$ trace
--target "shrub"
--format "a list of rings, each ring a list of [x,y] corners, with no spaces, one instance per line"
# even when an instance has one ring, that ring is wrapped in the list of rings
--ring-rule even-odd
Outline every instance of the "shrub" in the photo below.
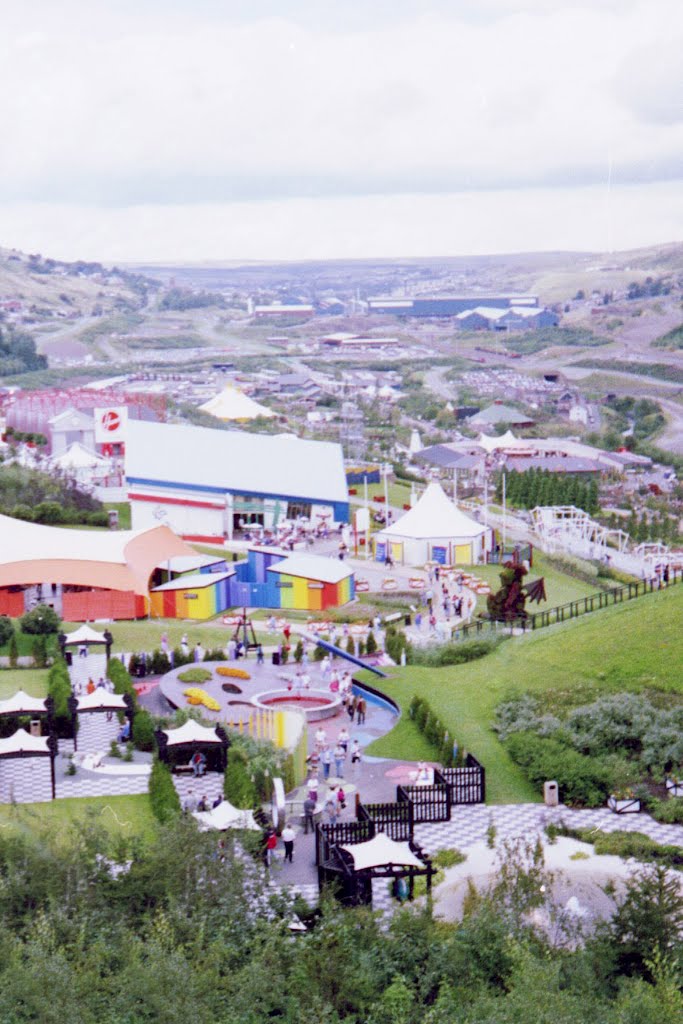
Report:
[[[355,644],[353,638],[349,635],[347,639],[346,646],[346,653],[350,655],[355,656]]]
[[[151,674],[158,675],[162,675],[169,671],[171,666],[169,658],[167,654],[161,650],[155,649],[152,654],[149,664]]]
[[[61,738],[71,737],[72,733],[72,723],[68,703],[72,693],[71,685],[67,667],[63,659],[59,657],[49,670],[47,682],[48,695],[54,700],[54,723],[57,736]]]
[[[154,724],[151,716],[147,710],[139,709],[135,715],[133,720],[132,737],[133,742],[136,748],[142,751],[151,752],[155,750]]]
[[[463,863],[467,860],[467,855],[456,848],[446,848],[437,852],[432,859],[434,864],[439,868],[446,869],[457,865]]]
[[[31,635],[46,635],[58,633],[61,624],[61,620],[53,608],[43,604],[39,604],[30,611],[24,614],[20,620],[20,628],[23,633]]]
[[[0,615],[0,646],[4,646],[14,634],[14,626],[11,619],[5,615]]]
[[[254,781],[250,774],[247,754],[245,750],[233,744],[228,753],[228,760],[224,780],[224,793],[226,798],[236,807],[244,809],[255,809],[258,804],[258,797]]]
[[[212,679],[212,672],[206,669],[198,667],[195,667],[178,674],[178,680],[184,683],[195,683],[200,684],[208,681]]]
[[[171,776],[169,768],[155,757],[150,775],[149,790],[151,809],[158,821],[162,823],[168,822],[179,816],[181,812],[180,801]]]
[[[84,517],[83,521],[93,526],[100,527],[108,527],[109,523],[108,514],[106,510],[97,510],[87,513]]]
[[[513,734],[507,741],[506,746],[511,757],[524,771],[528,779],[535,785],[539,786],[548,779],[557,780],[564,803],[594,807],[603,805],[612,787],[611,773],[603,763],[594,758],[587,757],[551,738],[542,738],[528,732]]]
[[[179,667],[193,662],[193,657],[191,651],[184,652],[180,646],[173,649],[173,663],[174,667]]]
[[[29,522],[35,521],[35,515],[33,510],[30,506],[23,504],[18,504],[12,509],[11,516],[17,519]]]
[[[456,642],[427,648],[418,648],[411,651],[411,663],[433,667],[440,667],[461,664],[476,660],[489,654],[506,638],[497,637],[487,640],[480,640]]]
[[[300,664],[303,658],[304,649],[302,640],[299,638],[295,647],[293,656],[296,663]]]
[[[59,524],[65,521],[63,505],[56,501],[48,501],[41,502],[35,506],[35,518],[39,523],[48,524]]]
[[[15,668],[18,662],[18,649],[16,635],[12,632],[9,643],[9,659],[10,667]]]
[[[378,647],[374,634],[372,630],[370,630],[367,637],[366,646],[366,654],[371,655],[377,651]]]
[[[40,635],[35,638],[32,647],[32,654],[35,667],[40,668],[44,668],[47,663],[47,649],[46,638],[44,635]]]
[[[657,821],[667,824],[683,824],[683,798],[670,798],[666,800],[658,800],[652,801],[649,807],[649,812]]]
[[[137,708],[137,694],[135,690],[129,673],[123,664],[117,658],[111,658],[108,663],[107,668],[107,675],[113,684],[115,693],[123,695],[129,694],[132,699],[134,708]]]

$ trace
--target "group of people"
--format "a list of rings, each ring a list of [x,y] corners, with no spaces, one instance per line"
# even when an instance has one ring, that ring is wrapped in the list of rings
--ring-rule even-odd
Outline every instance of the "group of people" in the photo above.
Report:
[[[218,794],[214,800],[210,803],[206,794],[204,794],[198,798],[194,794],[193,790],[189,789],[182,801],[182,811],[188,814],[196,812],[207,812],[219,806],[223,801],[222,795]]]

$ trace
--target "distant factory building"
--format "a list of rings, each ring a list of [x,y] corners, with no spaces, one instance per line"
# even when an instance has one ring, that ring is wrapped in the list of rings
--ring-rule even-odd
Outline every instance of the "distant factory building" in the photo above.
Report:
[[[127,488],[135,528],[165,523],[186,539],[216,544],[232,538],[235,531],[254,523],[271,530],[286,519],[309,518],[314,525],[348,522],[349,500],[341,446],[337,443],[303,440],[290,436],[278,436],[137,421],[130,423],[126,457]]]
[[[538,295],[499,294],[487,295],[478,294],[469,296],[406,298],[377,298],[368,300],[368,312],[410,317],[454,317],[463,312],[481,307],[506,310],[513,308],[538,308]]]
[[[281,316],[290,317],[309,317],[314,315],[315,311],[314,306],[309,304],[279,303],[274,303],[267,305],[255,305],[253,311],[254,317],[277,317]]]
[[[337,332],[321,337],[319,340],[321,345],[327,348],[371,348],[392,347],[400,343],[399,337],[370,337],[344,332]]]
[[[558,316],[548,309],[523,306],[516,306],[506,309],[481,306],[458,313],[455,318],[461,328],[469,330],[483,330],[514,331],[558,326]]]

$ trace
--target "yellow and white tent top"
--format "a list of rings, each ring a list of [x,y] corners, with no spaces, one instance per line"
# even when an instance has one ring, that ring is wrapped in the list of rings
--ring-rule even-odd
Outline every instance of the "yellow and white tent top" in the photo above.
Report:
[[[461,511],[446,495],[439,483],[431,482],[416,504],[394,523],[380,531],[378,537],[390,539],[472,538],[480,536],[485,533],[485,527]]]

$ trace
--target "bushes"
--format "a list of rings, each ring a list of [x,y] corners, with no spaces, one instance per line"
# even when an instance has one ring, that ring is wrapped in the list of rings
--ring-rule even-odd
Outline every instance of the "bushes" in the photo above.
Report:
[[[132,731],[132,739],[134,744],[137,749],[142,751],[151,752],[155,750],[154,724],[151,716],[147,710],[139,709],[134,717]]]
[[[169,822],[180,815],[181,811],[180,801],[171,776],[169,768],[155,757],[153,763],[149,783],[149,793],[152,812],[161,824]]]
[[[367,637],[366,646],[366,653],[369,655],[375,654],[378,648],[376,639],[372,630],[370,630]]]
[[[53,608],[43,604],[39,604],[30,611],[24,614],[20,620],[20,628],[23,633],[31,635],[46,635],[58,633],[61,624],[61,620]]]
[[[35,638],[32,647],[32,654],[35,667],[40,668],[44,668],[47,664],[47,645],[45,635],[40,635]]]
[[[411,664],[413,660],[413,650],[412,646],[407,639],[405,633],[396,629],[395,625],[391,625],[386,629],[385,642],[385,649],[390,658],[398,665],[401,661],[402,654],[405,650],[406,662]]]
[[[412,649],[410,661],[415,664],[433,667],[439,667],[462,664],[476,660],[489,654],[505,639],[503,636],[490,639],[445,644],[433,647]]]
[[[543,738],[528,732],[519,732],[510,736],[506,743],[507,750],[512,758],[523,770],[529,780],[539,787],[545,781],[551,779],[557,780],[564,803],[595,807],[604,804],[612,786],[612,775],[607,766],[597,759],[584,756],[553,738]]]
[[[453,750],[454,741],[445,727],[431,709],[427,701],[418,696],[414,696],[409,707],[409,716],[415,723],[417,727],[438,753],[438,758],[444,767],[451,767],[455,765]]]
[[[11,619],[5,615],[0,615],[0,647],[4,646],[14,634],[14,626]]]
[[[112,681],[114,688],[114,692],[122,695],[129,694],[132,699],[134,709],[137,709],[137,694],[132,683],[130,675],[122,663],[117,658],[111,658],[107,666],[107,676]]]
[[[72,725],[68,702],[72,692],[67,666],[63,659],[59,658],[49,670],[47,682],[48,694],[54,701],[54,720],[57,737],[66,738],[72,736]]]
[[[683,798],[670,798],[666,800],[653,800],[648,807],[648,811],[657,821],[667,824],[683,824]]]
[[[155,675],[162,675],[169,671],[171,667],[170,661],[168,655],[161,650],[155,649],[152,653],[151,658],[148,662],[150,674]]]
[[[254,781],[250,775],[247,754],[245,750],[233,744],[228,752],[228,759],[224,779],[224,792],[226,799],[236,807],[243,809],[255,809],[258,804],[258,798]]]

